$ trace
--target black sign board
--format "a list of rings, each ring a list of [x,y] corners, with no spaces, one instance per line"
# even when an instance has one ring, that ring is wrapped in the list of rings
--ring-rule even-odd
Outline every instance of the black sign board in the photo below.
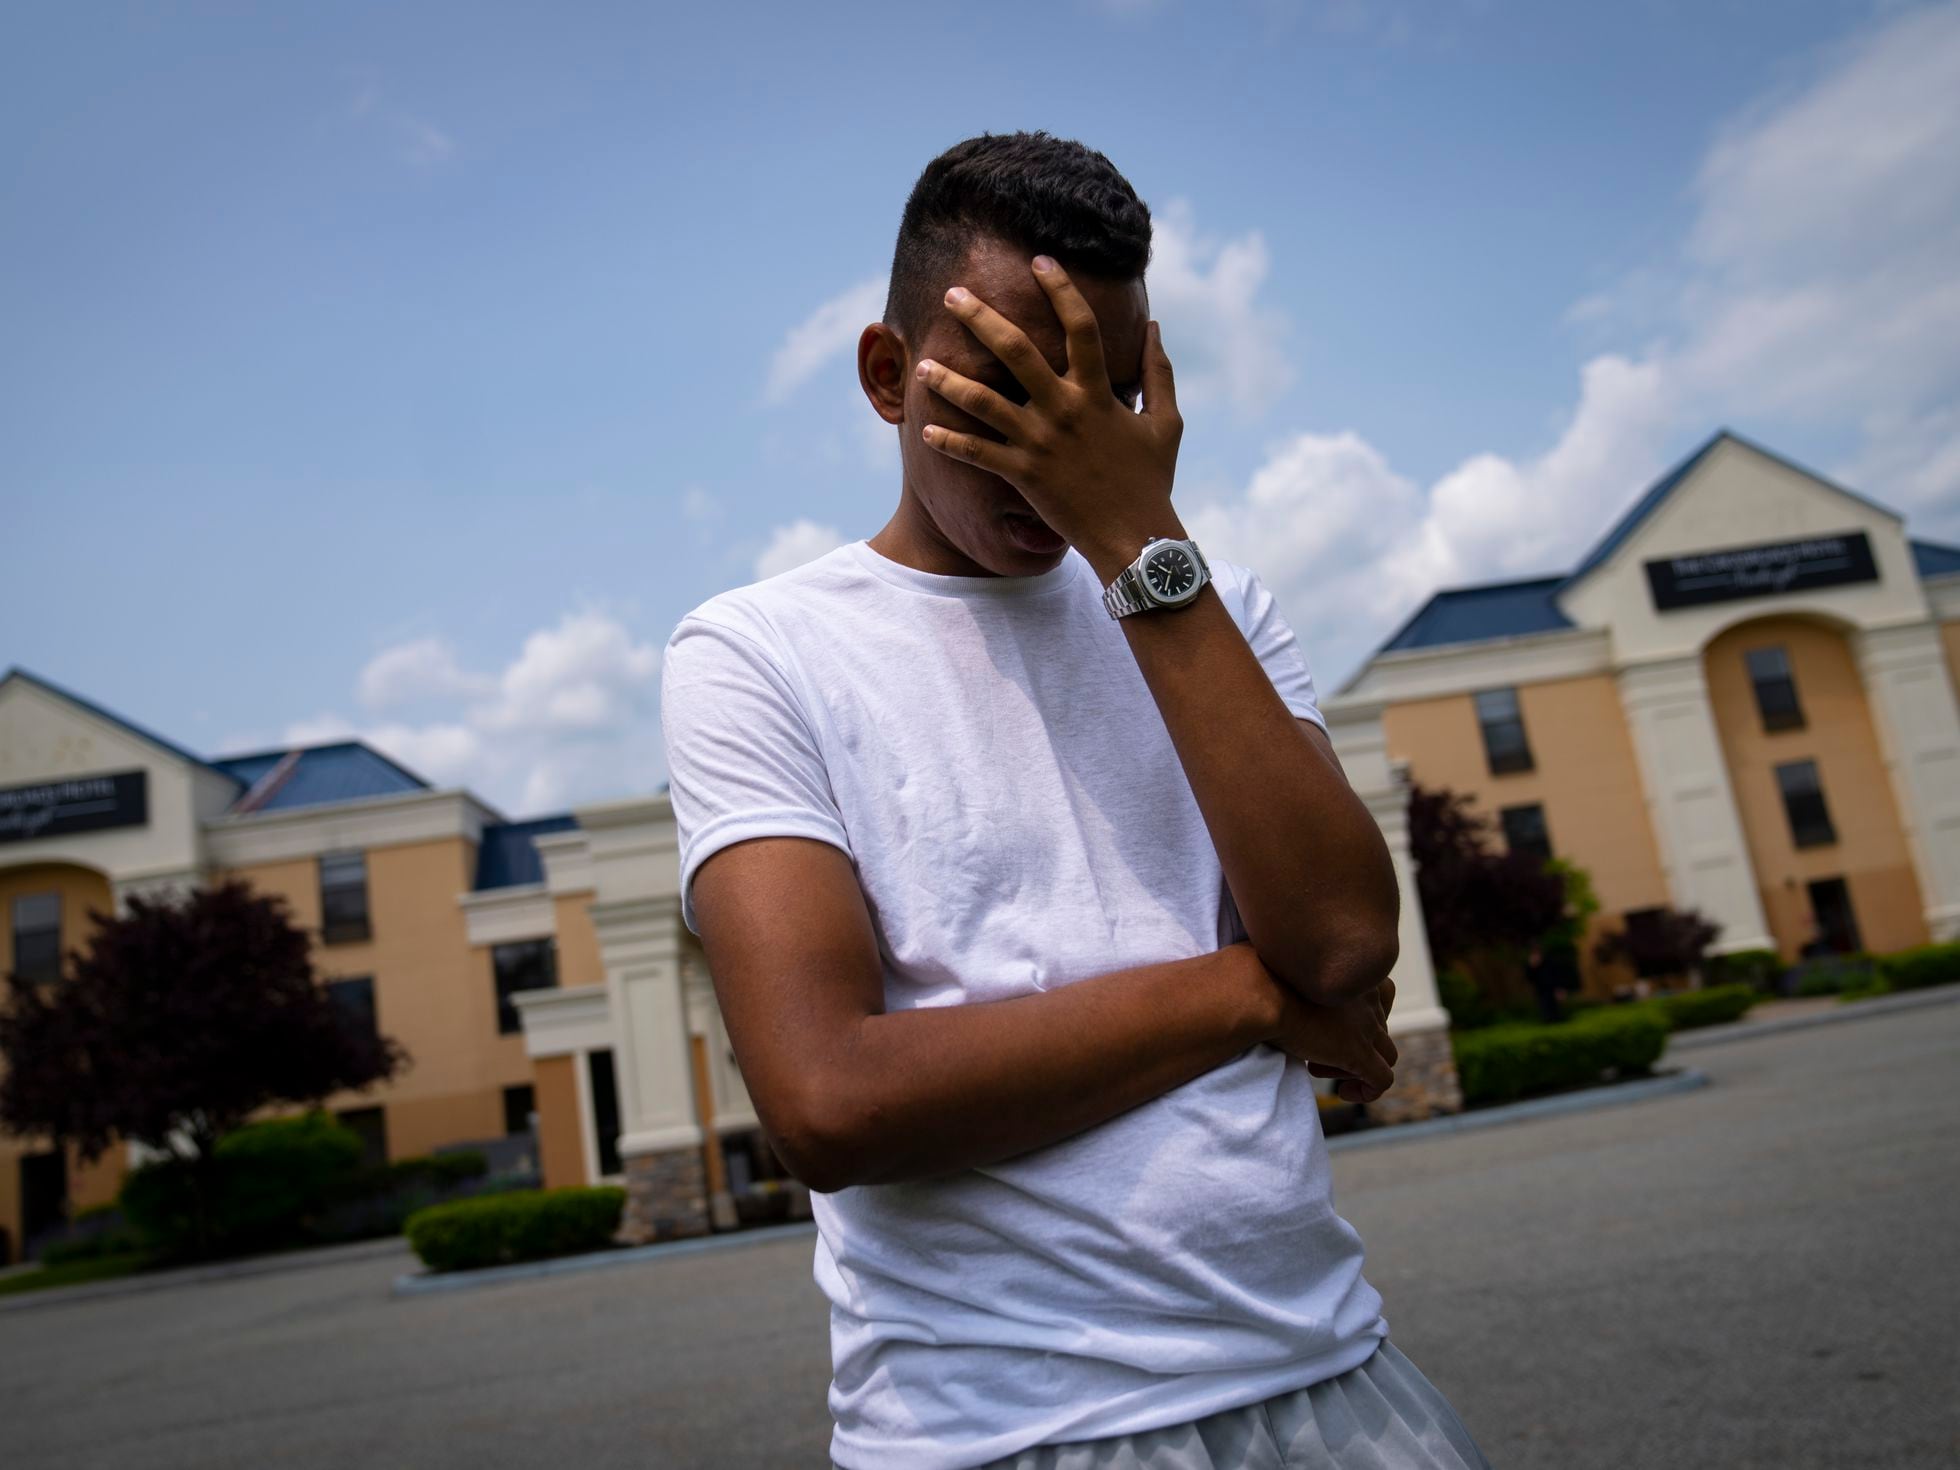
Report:
[[[143,824],[147,822],[147,772],[139,770],[100,775],[75,777],[28,785],[0,788],[0,843],[25,840]]]
[[[1662,611],[1716,602],[1781,594],[1794,591],[1879,580],[1868,537],[1862,531],[1678,556],[1644,563],[1656,608]]]

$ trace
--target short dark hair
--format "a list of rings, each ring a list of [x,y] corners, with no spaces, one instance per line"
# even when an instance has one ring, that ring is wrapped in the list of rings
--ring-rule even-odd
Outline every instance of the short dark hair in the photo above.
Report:
[[[980,135],[950,147],[927,165],[910,194],[899,228],[883,321],[913,346],[975,238],[992,237],[1034,253],[1052,254],[1073,270],[1110,281],[1130,282],[1143,276],[1151,256],[1152,223],[1149,209],[1105,155],[1074,140],[1059,139],[1039,130]]]

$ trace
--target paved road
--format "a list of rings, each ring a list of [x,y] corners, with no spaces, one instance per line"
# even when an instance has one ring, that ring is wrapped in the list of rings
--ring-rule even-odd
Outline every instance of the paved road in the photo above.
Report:
[[[1952,1466],[1960,1447],[1960,1005],[1732,1043],[1691,1054],[1714,1086],[1648,1103],[1336,1156],[1337,1207],[1360,1228],[1394,1339],[1453,1400],[1499,1470],[1638,1470],[1691,1465],[1784,1470]],[[805,1239],[443,1296],[390,1300],[385,1288],[401,1261],[381,1259],[0,1315],[0,1463],[14,1467],[248,1467],[589,1470],[827,1464],[827,1328]]]

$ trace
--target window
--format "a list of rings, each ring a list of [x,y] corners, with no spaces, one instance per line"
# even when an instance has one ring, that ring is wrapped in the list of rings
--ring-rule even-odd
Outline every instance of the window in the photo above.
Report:
[[[357,851],[322,855],[319,861],[322,922],[322,942],[328,944],[364,940],[371,937],[365,853]]]
[[[367,1033],[378,1033],[378,1022],[373,979],[368,977],[330,981],[325,987],[331,1001]]]
[[[517,992],[555,987],[557,983],[554,941],[548,938],[493,946],[492,956],[498,1011],[498,1029],[500,1034],[513,1034],[522,1031],[521,1017],[511,998]]]
[[[59,892],[18,895],[12,904],[13,972],[31,981],[52,981],[60,978],[61,946],[61,900]]]
[[[1503,808],[1499,814],[1507,846],[1511,851],[1532,854],[1542,862],[1551,860],[1552,852],[1543,807],[1539,803]]]
[[[506,1136],[523,1135],[531,1130],[536,1108],[534,1087],[530,1084],[505,1086],[502,1095],[503,1099],[504,1127]]]
[[[618,1148],[620,1126],[613,1055],[610,1049],[600,1049],[587,1054],[595,1149],[599,1175],[603,1177],[617,1176],[623,1171]]]
[[[1500,774],[1533,770],[1534,762],[1526,737],[1516,689],[1508,687],[1476,693],[1475,704],[1491,773]]]
[[[1807,888],[1817,929],[1817,941],[1830,952],[1845,954],[1855,953],[1863,948],[1845,879],[1840,877],[1809,882]]]
[[[1775,771],[1795,845],[1801,848],[1835,843],[1836,838],[1820,783],[1815,760],[1804,760],[1778,765]]]
[[[337,1114],[338,1120],[361,1137],[364,1149],[363,1162],[370,1165],[380,1165],[389,1162],[385,1110],[380,1105],[341,1111]]]
[[[1751,679],[1764,730],[1770,732],[1803,728],[1806,722],[1798,699],[1785,647],[1777,645],[1749,650],[1744,656]]]

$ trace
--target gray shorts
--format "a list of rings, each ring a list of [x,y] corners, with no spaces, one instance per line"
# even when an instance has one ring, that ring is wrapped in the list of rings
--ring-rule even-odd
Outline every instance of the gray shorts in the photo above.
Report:
[[[1345,1373],[1256,1403],[1182,1424],[1134,1434],[1034,1448],[989,1463],[981,1470],[1492,1470],[1448,1400],[1388,1338],[1369,1359]]]

